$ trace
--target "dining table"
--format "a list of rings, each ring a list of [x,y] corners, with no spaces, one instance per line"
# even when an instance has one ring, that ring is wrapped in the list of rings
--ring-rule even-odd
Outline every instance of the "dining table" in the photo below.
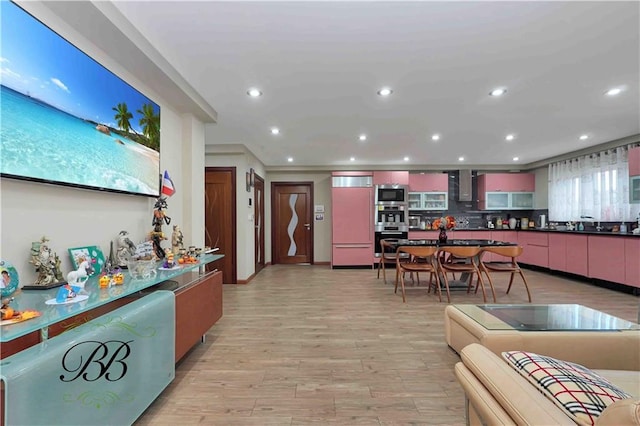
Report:
[[[508,246],[514,246],[518,243],[495,240],[479,239],[455,239],[449,238],[445,243],[437,239],[395,239],[387,240],[388,244],[396,251],[398,247],[405,246],[434,246],[438,247],[455,246],[474,246],[485,247]],[[463,272],[458,280],[449,280],[449,290],[467,290],[469,286],[469,274]],[[481,251],[477,260],[479,264],[482,255]]]

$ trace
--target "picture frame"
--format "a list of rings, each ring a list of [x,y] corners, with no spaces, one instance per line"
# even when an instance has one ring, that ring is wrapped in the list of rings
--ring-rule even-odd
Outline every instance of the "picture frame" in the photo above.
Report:
[[[83,247],[77,247],[68,249],[72,266],[74,270],[78,268],[81,262],[80,259],[84,258],[89,260],[93,268],[94,272],[89,276],[99,275],[105,263],[105,258],[101,249],[97,246],[87,246]]]

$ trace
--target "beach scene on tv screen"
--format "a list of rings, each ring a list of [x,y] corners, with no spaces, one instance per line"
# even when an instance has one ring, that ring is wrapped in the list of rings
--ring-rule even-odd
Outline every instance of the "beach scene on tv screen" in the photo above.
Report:
[[[4,176],[21,178],[154,196],[159,195],[160,107],[155,103],[13,3],[2,0],[0,14],[2,33],[0,56],[0,138],[1,142],[0,173]]]

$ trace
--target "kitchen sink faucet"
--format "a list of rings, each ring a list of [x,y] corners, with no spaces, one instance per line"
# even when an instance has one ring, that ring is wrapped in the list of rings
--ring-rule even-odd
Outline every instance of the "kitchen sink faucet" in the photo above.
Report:
[[[595,218],[591,216],[589,216],[581,215],[580,218],[583,219],[590,219],[591,221],[592,226],[595,225]],[[598,232],[602,230],[602,228],[600,225],[600,221],[598,220],[597,222],[596,231],[599,231]]]

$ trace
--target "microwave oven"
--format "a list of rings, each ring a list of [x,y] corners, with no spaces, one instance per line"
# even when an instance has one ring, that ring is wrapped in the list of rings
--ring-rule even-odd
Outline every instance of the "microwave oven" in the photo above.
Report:
[[[375,201],[376,204],[391,203],[407,203],[408,191],[408,187],[401,185],[377,185],[375,193],[376,197]]]

